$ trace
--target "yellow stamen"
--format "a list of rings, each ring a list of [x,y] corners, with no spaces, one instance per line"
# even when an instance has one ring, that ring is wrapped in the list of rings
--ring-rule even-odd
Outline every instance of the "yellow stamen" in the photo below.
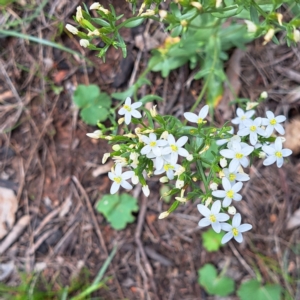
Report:
[[[233,173],[230,173],[229,175],[229,179],[230,181],[234,181],[236,177],[237,176]]]
[[[232,232],[235,237],[239,234],[239,232],[237,228],[232,228]]]
[[[232,199],[234,195],[234,191],[233,190],[229,190],[228,192],[227,190],[226,196],[231,199]]]
[[[156,146],[156,142],[155,141],[151,141],[153,142],[149,142],[151,143],[149,144],[151,147],[155,147]]]
[[[235,156],[238,160],[239,159],[243,158],[244,155],[241,153],[236,153]]]
[[[113,179],[116,183],[120,184],[122,181],[122,177],[114,177]]]
[[[277,123],[276,119],[275,118],[271,120],[270,121],[271,126],[272,125],[276,125]]]
[[[173,168],[175,167],[169,164],[165,164],[164,166],[164,170],[166,171],[175,169]]]
[[[170,146],[173,152],[177,152],[178,151],[178,147],[175,145],[174,144],[170,145]]]
[[[123,107],[125,107],[123,108],[129,112],[131,111],[131,106],[125,104]]]
[[[255,132],[256,131],[256,127],[257,126],[253,125],[250,127],[250,131]]]
[[[215,215],[211,215],[210,214],[209,219],[212,223],[215,223],[216,222],[216,218]]]
[[[275,154],[276,157],[281,158],[282,158],[282,152],[280,151],[276,151]]]
[[[202,118],[198,118],[197,122],[198,124],[202,124],[203,123],[203,119]]]

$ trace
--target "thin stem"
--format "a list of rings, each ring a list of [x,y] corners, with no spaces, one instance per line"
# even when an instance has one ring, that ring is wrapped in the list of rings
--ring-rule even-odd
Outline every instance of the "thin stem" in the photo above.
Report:
[[[206,193],[209,191],[208,185],[204,171],[202,164],[202,162],[198,160],[196,164],[197,168],[200,173],[202,180],[204,184]]]

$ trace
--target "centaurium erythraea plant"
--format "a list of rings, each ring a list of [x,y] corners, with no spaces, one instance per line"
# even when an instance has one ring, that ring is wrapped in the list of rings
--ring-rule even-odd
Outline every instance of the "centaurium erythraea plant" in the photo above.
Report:
[[[159,217],[160,219],[168,217],[179,205],[184,205],[188,201],[195,201],[199,198],[201,203],[197,206],[199,211],[204,217],[199,222],[199,226],[203,227],[211,225],[218,234],[221,230],[227,232],[222,240],[223,244],[233,238],[240,243],[243,239],[242,233],[253,228],[250,224],[241,224],[241,216],[233,205],[238,201],[242,201],[242,193],[243,182],[249,181],[250,177],[245,171],[250,162],[250,158],[256,157],[260,158],[265,157],[264,166],[277,162],[277,166],[282,167],[283,159],[291,154],[291,150],[282,148],[282,138],[270,136],[270,128],[282,133],[282,116],[277,117],[267,111],[267,118],[254,118],[255,110],[245,111],[241,108],[237,108],[237,117],[232,120],[233,125],[238,125],[237,133],[235,133],[236,128],[225,126],[221,128],[216,128],[207,124],[208,106],[202,107],[198,114],[190,112],[184,113],[184,118],[195,126],[187,126],[176,117],[159,115],[157,111],[152,113],[143,106],[141,102],[134,102],[128,97],[119,112],[125,119],[121,135],[115,132],[107,135],[108,131],[103,124],[101,130],[87,135],[93,138],[104,138],[114,145],[111,153],[106,153],[104,162],[110,157],[116,162],[113,169],[108,175],[112,182],[111,193],[116,193],[120,188],[131,189],[131,185],[127,180],[131,179],[132,184],[141,184],[143,192],[148,197],[151,193],[147,181],[149,177],[158,176],[161,184],[168,184],[169,190],[166,195],[174,195],[174,201],[167,211],[163,212]],[[213,152],[214,147],[218,148],[218,153]],[[221,181],[222,188],[217,187]],[[126,168],[127,171],[122,172],[122,168]],[[267,134],[265,128],[269,128]],[[200,182],[204,185],[202,189]]]

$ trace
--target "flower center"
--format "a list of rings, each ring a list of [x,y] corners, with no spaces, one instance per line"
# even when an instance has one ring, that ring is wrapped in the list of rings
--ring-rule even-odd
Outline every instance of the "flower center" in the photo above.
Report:
[[[120,177],[114,177],[113,180],[118,184],[120,184],[122,181],[122,177],[118,176]]]
[[[246,117],[244,114],[240,119],[243,121],[247,118]]]
[[[255,132],[256,131],[256,127],[257,126],[253,125],[251,126],[250,127],[250,131]]]
[[[243,158],[243,154],[241,153],[236,153],[235,155],[236,159],[240,159]]]
[[[173,152],[177,152],[178,151],[178,147],[175,145],[174,144],[170,145],[170,146]]]
[[[276,157],[278,158],[282,158],[282,152],[280,151],[276,151],[275,154]]]
[[[164,166],[164,170],[166,171],[175,169],[173,168],[175,167],[169,164],[165,164]]]
[[[202,124],[203,123],[203,119],[202,118],[198,118],[197,122],[198,124]]]
[[[231,199],[232,199],[234,195],[234,191],[233,190],[229,190],[228,192],[227,190],[226,196]]]
[[[156,141],[151,141],[149,145],[151,146],[149,147],[155,147],[156,145]]]
[[[277,123],[276,119],[274,118],[270,120],[270,124],[272,125],[276,125]]]
[[[233,173],[230,173],[229,175],[229,179],[230,181],[234,181],[236,177],[237,176]]]
[[[216,221],[216,216],[212,214],[212,215],[209,216],[209,220],[213,223],[217,222]]]
[[[125,104],[123,107],[125,107],[123,108],[129,112],[131,111],[131,106]]]
[[[236,236],[240,233],[239,232],[237,228],[232,228],[232,232],[233,236],[237,237]]]

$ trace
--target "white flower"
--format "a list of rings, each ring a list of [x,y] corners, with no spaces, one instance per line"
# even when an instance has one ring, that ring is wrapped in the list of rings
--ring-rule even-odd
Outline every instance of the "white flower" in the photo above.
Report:
[[[225,177],[229,180],[232,185],[236,183],[236,181],[246,181],[250,180],[249,174],[241,173],[236,172],[238,171],[230,172],[228,168],[224,168],[223,171],[225,175]]]
[[[127,97],[125,103],[118,113],[121,115],[125,115],[125,122],[127,125],[131,122],[131,118],[133,117],[136,118],[140,118],[142,117],[139,111],[138,111],[135,109],[141,106],[142,106],[142,102],[138,102],[131,104],[131,98],[129,97]]]
[[[68,31],[75,35],[77,35],[79,31],[78,30],[77,28],[69,24],[65,24],[67,25],[65,26]]]
[[[222,230],[227,231],[228,231],[224,236],[222,239],[221,243],[224,244],[226,243],[233,238],[238,242],[240,243],[244,240],[243,239],[242,233],[248,231],[252,229],[252,225],[248,224],[241,224],[241,216],[238,212],[237,214],[235,214],[232,221],[232,225],[231,225],[227,223],[223,223],[221,224]]]
[[[254,147],[250,146],[246,146],[242,148],[242,145],[239,143],[233,143],[233,145],[232,149],[224,149],[220,151],[220,154],[225,157],[229,159],[232,159],[229,165],[229,169],[231,173],[237,170],[240,165],[244,166],[242,167],[247,167],[249,163],[249,162],[246,156],[248,156],[254,149]]]
[[[245,127],[244,123],[245,121],[250,119],[254,114],[255,112],[254,110],[250,110],[246,112],[244,112],[241,108],[237,108],[236,112],[237,116],[237,117],[232,120],[231,122],[236,125],[238,124],[239,125],[239,129],[241,129]]]
[[[184,185],[184,181],[179,179],[178,179],[175,184],[175,186],[177,189],[181,189]]]
[[[98,10],[102,7],[101,6],[99,2],[98,2],[93,3],[90,7],[90,10],[95,10],[93,9]]]
[[[289,149],[282,149],[282,141],[280,137],[277,137],[275,141],[275,144],[268,146],[263,146],[262,149],[268,156],[264,161],[263,164],[266,166],[273,164],[276,160],[277,166],[279,169],[283,164],[283,158],[288,156],[292,154],[292,151]]]
[[[238,182],[236,183],[232,186],[229,180],[225,177],[222,178],[222,183],[224,190],[220,190],[214,191],[213,190],[212,195],[218,198],[224,198],[222,203],[223,207],[227,207],[231,204],[232,200],[239,201],[242,199],[242,196],[239,194],[238,193],[241,189],[243,185],[242,182]]]
[[[198,117],[196,114],[189,112],[184,113],[184,117],[189,121],[193,123],[202,124],[204,119],[206,118],[208,114],[209,107],[210,106],[207,105],[203,106],[198,115]]]
[[[109,171],[108,176],[113,182],[110,191],[111,194],[114,194],[119,190],[120,186],[121,186],[126,189],[132,189],[132,185],[127,182],[126,180],[132,177],[134,173],[133,171],[127,171],[123,173],[122,172],[122,166],[121,164],[117,164],[115,167],[115,168],[114,172],[110,172]]]
[[[174,135],[170,134],[168,136],[168,142],[169,146],[165,147],[162,151],[163,154],[166,155],[171,153],[171,157],[176,163],[178,159],[178,155],[185,157],[187,157],[189,154],[187,150],[183,148],[183,145],[188,141],[188,137],[187,136],[183,136],[178,139],[176,143],[175,140]]]
[[[222,157],[224,158],[221,158],[219,162],[221,167],[223,168],[227,166],[227,162],[226,158]]]
[[[83,19],[82,10],[81,6],[78,6],[77,9],[76,16],[76,20],[79,22]]]
[[[150,191],[148,185],[144,185],[142,188],[142,190],[145,196],[148,197],[150,195]]]
[[[81,46],[85,48],[89,46],[90,45],[89,40],[85,39],[80,39],[79,43],[80,43]]]
[[[265,132],[265,137],[270,137],[272,134],[274,129],[280,134],[282,135],[285,134],[285,131],[283,127],[280,123],[284,122],[286,119],[286,117],[282,115],[275,117],[273,113],[274,112],[268,111],[266,112],[267,118],[262,118],[262,125],[267,126]]]
[[[213,182],[209,185],[211,186],[209,186],[212,191],[216,191],[218,187],[218,184],[214,182]]]
[[[150,153],[151,151],[156,156],[160,156],[162,155],[162,151],[160,147],[167,145],[167,141],[163,140],[157,140],[157,138],[155,134],[150,132],[149,137],[148,137],[144,135],[141,137],[143,142],[146,144],[141,150],[141,154],[145,155]]]
[[[249,135],[250,139],[250,142],[253,146],[256,145],[256,144],[258,140],[258,134],[262,136],[266,135],[265,134],[264,130],[258,126],[261,126],[262,119],[259,117],[254,120],[248,119],[250,120],[245,121],[244,124],[245,128],[239,130],[237,134],[242,137],[245,136]]]
[[[172,162],[166,162],[161,169],[157,169],[154,173],[156,175],[162,174],[162,173],[166,172],[166,174],[169,180],[173,180],[174,178],[174,172],[181,166],[177,164]]]
[[[204,205],[200,204],[196,205],[199,211],[205,218],[203,218],[199,221],[198,225],[201,227],[205,227],[211,225],[214,231],[218,233],[220,233],[221,229],[221,222],[227,221],[230,217],[228,215],[224,213],[220,213],[221,205],[221,204],[220,200],[218,200],[213,203],[211,210]]]
[[[101,130],[97,130],[92,133],[87,133],[86,135],[91,138],[96,139],[98,139],[102,137],[103,135],[102,131]]]

